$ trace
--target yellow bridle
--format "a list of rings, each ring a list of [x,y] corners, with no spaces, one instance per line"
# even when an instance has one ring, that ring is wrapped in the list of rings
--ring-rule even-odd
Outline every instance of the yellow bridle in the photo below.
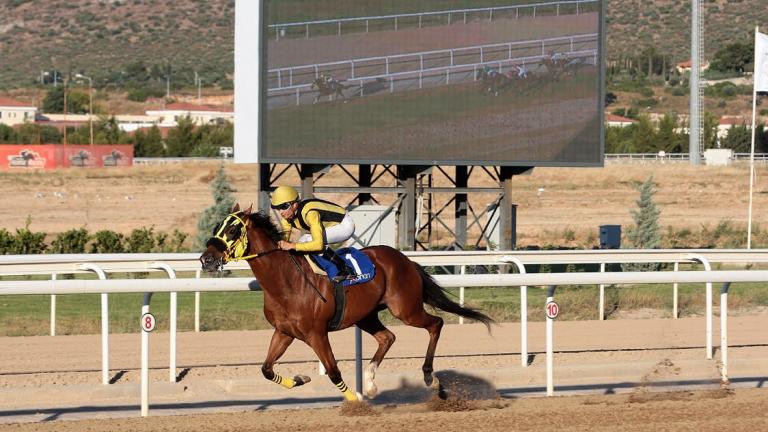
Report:
[[[226,249],[223,254],[223,261],[225,264],[230,261],[246,260],[257,257],[261,254],[259,253],[248,255],[244,255],[248,249],[247,227],[246,222],[235,213],[231,213],[223,221],[218,229],[213,233],[213,237],[225,243]],[[241,230],[240,236],[236,239],[230,240],[224,235],[224,231],[234,223],[240,224]]]

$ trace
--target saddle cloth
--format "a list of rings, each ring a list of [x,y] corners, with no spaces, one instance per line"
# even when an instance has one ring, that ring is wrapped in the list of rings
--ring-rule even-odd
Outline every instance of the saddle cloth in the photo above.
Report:
[[[349,286],[363,283],[372,279],[375,275],[375,267],[367,255],[357,249],[350,247],[337,249],[336,254],[340,256],[355,273],[355,276],[341,282],[342,286]],[[319,255],[312,254],[307,257],[311,257],[310,262],[314,261],[315,266],[310,265],[317,274],[326,274],[331,279],[338,274],[339,270],[333,263]]]

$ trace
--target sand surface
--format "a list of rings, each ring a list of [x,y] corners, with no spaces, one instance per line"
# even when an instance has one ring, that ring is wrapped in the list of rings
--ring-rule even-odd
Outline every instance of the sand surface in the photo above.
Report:
[[[108,386],[101,385],[100,336],[25,337],[0,339],[0,430],[37,431],[211,431],[336,430],[340,428],[385,431],[400,429],[457,431],[472,428],[479,430],[762,430],[768,422],[765,410],[768,398],[762,386],[768,375],[768,337],[763,330],[768,323],[768,313],[735,315],[729,319],[729,386],[720,386],[721,350],[710,361],[705,358],[704,318],[555,322],[555,398],[545,398],[544,323],[531,323],[529,331],[529,349],[533,356],[529,368],[520,367],[520,330],[518,324],[501,324],[489,335],[481,325],[446,325],[435,362],[436,375],[450,396],[447,402],[439,402],[421,381],[420,367],[427,341],[426,331],[404,327],[392,327],[398,339],[376,375],[380,392],[367,409],[339,406],[342,397],[324,376],[319,375],[313,353],[302,342],[294,342],[275,370],[285,376],[301,373],[312,376],[312,383],[289,391],[261,378],[260,369],[271,331],[180,333],[178,341],[178,383],[168,383],[168,333],[151,334],[150,417],[142,420],[139,416],[139,335],[133,334],[110,335],[110,376],[116,382]],[[332,341],[341,371],[350,387],[355,385],[353,333],[349,330],[333,334]],[[370,358],[375,347],[372,339],[363,335],[363,357]],[[715,330],[715,347],[721,340]]]

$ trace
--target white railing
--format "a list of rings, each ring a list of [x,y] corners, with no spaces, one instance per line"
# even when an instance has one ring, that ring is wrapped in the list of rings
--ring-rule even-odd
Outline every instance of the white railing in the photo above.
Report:
[[[274,30],[274,36],[278,41],[290,29],[299,28],[303,30],[303,37],[308,39],[311,35],[311,28],[319,26],[333,27],[338,36],[342,35],[344,24],[350,29],[359,28],[358,32],[369,32],[371,22],[391,21],[393,25],[387,30],[395,30],[417,26],[419,28],[423,27],[425,18],[446,16],[444,24],[450,25],[457,21],[451,18],[460,14],[462,23],[466,23],[473,15],[493,21],[495,13],[498,18],[499,12],[505,12],[514,11],[515,19],[520,18],[520,10],[529,10],[534,19],[537,15],[537,9],[545,8],[554,9],[554,14],[558,16],[567,11],[561,11],[563,6],[571,6],[574,14],[582,14],[584,4],[599,4],[598,0],[563,0],[565,1],[546,2],[522,5],[459,9],[451,10],[359,17],[343,18],[297,22],[268,24],[271,34]],[[409,22],[409,19],[415,21],[410,25],[402,25],[404,20]]]
[[[696,261],[689,258],[689,254],[698,254],[705,257],[712,263],[735,264],[764,263],[768,262],[768,249],[659,249],[647,250],[625,249],[604,249],[596,250],[499,251],[407,251],[403,253],[420,265],[429,267],[442,266],[475,266],[508,264],[508,257],[518,258],[524,265],[539,264],[587,264],[646,263],[650,262],[663,263],[692,263]],[[89,263],[98,264],[106,273],[125,272],[146,272],[161,271],[152,267],[152,262],[166,262],[177,272],[193,272],[200,269],[199,253],[148,253],[146,254],[52,254],[30,255],[0,255],[0,276],[78,273],[84,274],[90,272],[79,267],[80,264]],[[248,270],[249,266],[244,262],[227,263],[227,270]]]
[[[581,51],[596,52],[598,39],[596,33],[583,34],[541,39],[507,42],[427,51],[404,53],[385,56],[359,58],[330,62],[275,68],[267,70],[268,92],[282,91],[311,86],[312,82],[323,73],[329,73],[337,80],[361,80],[366,81],[409,73],[414,74],[428,72],[443,72],[447,69],[458,66],[474,66],[497,62],[524,61],[532,61],[544,59],[554,48],[565,48],[557,50],[558,54],[564,55],[568,53]],[[360,70],[366,71],[361,75]]]
[[[663,154],[655,153],[605,153],[605,161],[614,160],[630,160],[628,161],[639,160],[645,162],[660,161],[658,162],[669,161],[689,161],[689,153],[667,153]],[[732,160],[739,161],[749,161],[751,157],[749,153],[733,153]],[[768,153],[757,153],[754,155],[755,161],[766,162],[768,161]]]
[[[435,275],[436,282],[445,287],[534,286],[549,286],[548,301],[554,300],[555,287],[559,285],[674,283],[724,283],[720,299],[721,337],[720,342],[721,362],[721,380],[727,382],[728,353],[727,336],[727,302],[728,286],[735,282],[768,282],[768,270],[746,271],[700,271],[678,272],[575,273],[462,275]],[[59,294],[89,294],[214,291],[243,291],[255,289],[258,282],[251,278],[221,279],[86,280],[14,281],[0,281],[0,295]],[[546,342],[547,394],[552,396],[554,392],[553,372],[554,363],[553,337],[554,321],[548,317]],[[148,416],[149,381],[142,378],[141,398],[141,416]],[[149,336],[145,335],[146,343],[142,340],[142,363],[142,377],[147,377]],[[362,376],[362,358],[356,355],[356,376]],[[359,333],[356,335],[356,352],[361,352]],[[711,330],[708,325],[706,338],[711,341]],[[711,347],[707,345],[707,358],[711,358]],[[142,306],[142,313],[149,311],[148,304]],[[358,393],[362,388],[362,382],[356,382]],[[707,320],[711,320],[711,307],[709,307]],[[711,294],[706,297],[711,303]],[[163,267],[156,262],[155,267]]]

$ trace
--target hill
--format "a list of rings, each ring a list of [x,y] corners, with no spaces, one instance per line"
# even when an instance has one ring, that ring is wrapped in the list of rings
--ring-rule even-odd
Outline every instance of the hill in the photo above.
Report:
[[[233,69],[234,0],[179,0],[172,2],[156,0],[7,0],[0,3],[0,88],[26,87],[38,80],[42,71],[54,70],[80,72],[93,76],[102,85],[119,83],[126,70],[141,63],[151,69],[150,77],[157,81],[170,71],[173,78],[172,86],[193,85],[195,70],[203,76],[203,83],[228,87]],[[608,58],[635,57],[651,46],[659,54],[669,55],[671,63],[686,60],[690,37],[690,3],[671,0],[607,0]],[[705,5],[706,45],[710,54],[729,42],[748,39],[758,19],[754,12],[764,6],[764,0],[707,0]],[[306,0],[282,0],[273,15],[281,21],[301,20],[311,4]],[[475,6],[478,2],[449,0],[439,1],[405,2],[410,7],[439,9]],[[348,0],[340,0],[339,15],[360,9],[361,2],[381,8],[382,1],[358,0],[354,8]],[[483,4],[510,4],[509,0],[484,0]]]

